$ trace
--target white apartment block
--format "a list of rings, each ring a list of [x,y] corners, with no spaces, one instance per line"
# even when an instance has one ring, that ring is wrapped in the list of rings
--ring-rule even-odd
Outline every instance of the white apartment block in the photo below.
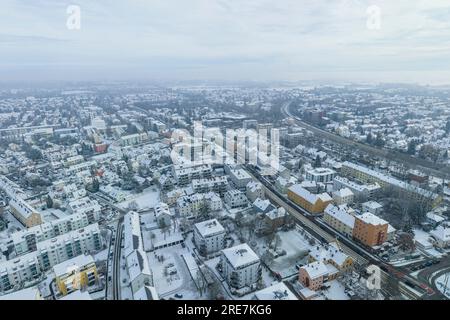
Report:
[[[353,203],[354,197],[354,195],[352,191],[348,188],[343,188],[332,192],[332,196],[335,204],[338,205],[345,204],[349,204]]]
[[[65,172],[67,176],[71,176],[84,171],[90,171],[90,169],[96,166],[96,162],[94,161],[88,161],[84,162],[77,164],[71,166],[66,169]]]
[[[202,206],[207,205],[210,211],[217,211],[223,209],[222,202],[220,196],[212,192],[201,194],[197,193],[190,196],[184,196],[177,199],[177,209],[179,213],[183,216],[196,216],[202,207]]]
[[[37,244],[37,250],[10,260],[0,262],[0,291],[9,290],[23,285],[38,278],[45,272],[60,263],[79,255],[89,252],[97,251],[102,248],[102,242],[99,229],[98,224],[93,224],[81,229],[75,230],[60,236],[41,242]]]
[[[205,221],[201,222],[194,225],[194,241],[196,246],[200,253],[205,256],[205,255],[219,251],[223,249],[225,244],[225,238],[226,232],[222,225],[215,219]]]
[[[237,189],[245,189],[247,185],[252,179],[248,172],[243,169],[232,169],[229,174],[231,179],[231,180]]]
[[[335,177],[336,173],[334,170],[327,168],[315,168],[307,170],[306,171],[306,180],[311,181],[323,183],[327,183],[332,182],[334,177]]]
[[[192,188],[194,192],[199,193],[214,192],[219,194],[222,195],[226,192],[228,184],[227,178],[225,176],[221,176],[219,177],[204,178],[198,179],[193,179],[192,182]]]
[[[190,183],[194,179],[206,178],[210,178],[212,173],[212,169],[211,165],[207,164],[201,164],[203,165],[189,166],[177,165],[173,167],[173,174],[176,180],[179,185],[186,185]]]
[[[226,192],[224,197],[224,201],[227,206],[231,208],[237,208],[247,206],[248,202],[246,195],[242,192],[238,190],[234,189]]]
[[[89,198],[90,197],[85,197],[83,198],[74,200],[74,201],[69,202],[68,207],[69,211],[73,213],[83,213],[87,216],[89,223],[93,223],[99,220],[100,219],[101,207],[97,201]]]
[[[357,183],[346,178],[340,176],[336,176],[333,180],[333,188],[335,191],[344,188],[348,188],[353,192],[355,196],[362,196],[367,198],[371,198],[375,196],[381,189],[380,185],[376,183],[370,184],[365,184]]]
[[[85,213],[77,213],[66,217],[49,222],[20,231],[14,232],[11,236],[12,243],[16,254],[20,255],[37,249],[37,243],[56,237],[74,230],[80,229],[89,225],[89,221]]]
[[[262,272],[259,258],[253,250],[245,243],[233,247],[222,250],[220,263],[222,270],[222,275],[230,286],[236,289],[239,289],[247,286],[250,287],[256,284],[261,277]]]

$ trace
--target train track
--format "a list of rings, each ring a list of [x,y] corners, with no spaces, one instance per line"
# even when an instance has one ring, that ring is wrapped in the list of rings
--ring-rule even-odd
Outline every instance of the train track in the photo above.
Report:
[[[344,252],[354,259],[357,264],[363,267],[372,264],[380,267],[380,271],[382,288],[381,290],[387,298],[397,296],[401,294],[406,297],[413,300],[420,299],[425,295],[431,296],[435,294],[434,290],[406,274],[404,274],[355,243],[327,225],[308,212],[304,209],[293,203],[273,189],[271,184],[251,167],[247,166],[247,169],[252,177],[262,183],[265,192],[272,201],[281,206],[307,231],[320,240],[328,243],[338,240],[341,248]]]

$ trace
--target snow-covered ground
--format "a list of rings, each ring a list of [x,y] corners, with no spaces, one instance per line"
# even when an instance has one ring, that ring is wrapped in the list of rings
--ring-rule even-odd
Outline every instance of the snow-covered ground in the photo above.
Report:
[[[435,283],[438,290],[448,298],[450,299],[450,273],[447,273],[437,278]]]
[[[153,273],[154,284],[160,297],[167,297],[172,295],[183,289],[187,290],[193,286],[195,291],[195,286],[184,261],[181,259],[181,254],[191,255],[191,251],[186,248],[182,248],[180,244],[176,246],[162,249],[147,253],[148,260]],[[175,274],[171,275],[167,272],[169,269],[176,270]],[[163,257],[163,260],[158,261],[158,257]]]
[[[122,202],[117,205],[122,208],[127,208],[130,203],[134,201],[135,201],[138,206],[138,210],[142,210],[151,209],[155,207],[160,201],[160,193],[158,189],[154,187],[151,187],[146,189],[141,193],[139,194],[134,196],[130,196],[127,200]]]

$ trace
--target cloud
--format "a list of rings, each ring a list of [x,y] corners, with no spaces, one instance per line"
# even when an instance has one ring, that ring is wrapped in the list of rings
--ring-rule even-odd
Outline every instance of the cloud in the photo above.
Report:
[[[400,79],[406,74],[440,69],[450,71],[450,57],[448,41],[450,34],[450,3],[446,0],[398,0],[394,1],[380,0],[245,0],[107,0],[74,0],[81,7],[81,30],[71,31],[65,27],[67,17],[66,8],[72,1],[56,0],[35,1],[31,0],[3,0],[0,6],[0,45],[4,47],[0,52],[1,68],[8,67],[8,72],[20,66],[21,74],[25,74],[24,65],[33,65],[29,76],[62,78],[67,77],[76,69],[76,77],[93,77],[97,74],[107,77],[145,78],[180,77],[196,79],[200,77],[230,80],[236,79],[291,80],[340,74],[344,78],[346,71],[356,80],[358,72],[363,79],[370,73],[377,79],[376,70],[388,70],[390,79],[380,78],[379,81],[395,81],[395,74]],[[377,5],[381,10],[381,30],[369,30],[366,26],[368,5]],[[38,72],[39,68],[45,70],[48,65],[50,72]],[[2,72],[0,76],[7,80],[8,74]],[[417,81],[422,80],[419,76],[410,80]]]

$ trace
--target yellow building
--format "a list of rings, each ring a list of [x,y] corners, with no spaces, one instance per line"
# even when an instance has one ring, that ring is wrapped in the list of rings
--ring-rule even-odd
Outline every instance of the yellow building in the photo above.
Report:
[[[54,266],[53,270],[55,274],[57,288],[62,295],[66,295],[74,291],[86,288],[98,282],[98,274],[94,259],[89,255],[81,255]]]
[[[289,199],[307,211],[311,213],[322,213],[325,209],[333,200],[328,193],[316,194],[311,193],[311,192],[297,184],[289,187],[287,194]]]
[[[38,225],[42,224],[42,221],[40,213],[26,202],[26,201],[19,197],[11,199],[9,203],[11,214],[25,226],[28,228]]]
[[[319,247],[315,247],[310,251],[309,256],[309,262],[321,261],[326,264],[330,264],[336,268],[340,273],[344,273],[351,270],[353,268],[354,262],[353,258],[345,253],[338,247],[337,243],[334,242],[329,244],[327,248]]]

